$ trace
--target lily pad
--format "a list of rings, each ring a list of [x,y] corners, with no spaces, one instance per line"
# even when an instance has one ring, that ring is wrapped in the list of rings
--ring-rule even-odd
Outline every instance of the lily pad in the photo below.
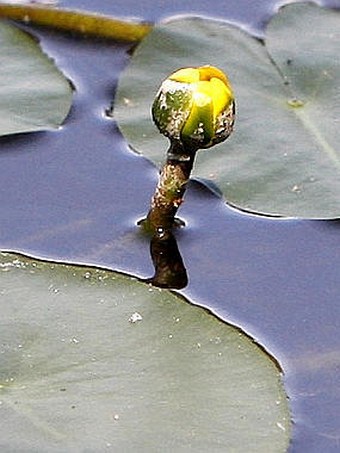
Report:
[[[161,81],[178,68],[208,64],[219,67],[228,74],[236,95],[238,116],[234,133],[226,142],[208,151],[199,151],[193,175],[211,180],[219,186],[228,202],[242,209],[266,214],[307,218],[334,218],[340,216],[340,151],[338,145],[340,137],[339,127],[340,107],[339,99],[340,79],[340,12],[326,9],[307,3],[290,4],[279,10],[267,27],[264,41],[259,40],[237,27],[224,22],[194,17],[178,18],[157,25],[138,47],[120,81],[115,103],[115,112],[121,129],[133,149],[144,154],[158,164],[163,160],[168,143],[158,132],[151,120],[150,108]]]
[[[232,451],[273,452],[286,451],[290,434],[289,414],[279,368],[274,360],[240,330],[222,322],[207,311],[191,304],[167,290],[156,289],[127,276],[98,269],[40,262],[19,256],[0,253],[1,307],[0,348],[0,409],[1,413],[0,442],[3,451],[101,451],[107,448],[117,451]]]
[[[1,64],[0,75],[0,135],[5,135],[24,132],[38,131],[57,128],[64,120],[70,109],[72,101],[72,89],[70,83],[57,68],[54,63],[47,55],[43,53],[38,43],[33,37],[13,26],[0,21],[0,60]]]

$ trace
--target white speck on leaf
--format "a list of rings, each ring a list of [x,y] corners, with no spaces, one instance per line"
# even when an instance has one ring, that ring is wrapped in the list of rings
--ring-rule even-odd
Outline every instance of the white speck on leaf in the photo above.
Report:
[[[137,312],[134,313],[130,316],[129,321],[131,323],[135,323],[141,321],[143,319],[141,315]]]

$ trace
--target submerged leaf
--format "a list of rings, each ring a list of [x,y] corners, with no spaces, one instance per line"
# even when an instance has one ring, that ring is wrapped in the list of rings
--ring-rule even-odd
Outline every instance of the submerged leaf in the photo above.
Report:
[[[278,365],[258,346],[239,330],[222,322],[203,309],[194,306],[171,292],[150,287],[126,276],[96,269],[44,263],[13,255],[1,253],[0,257],[1,305],[0,351],[0,394],[2,421],[0,426],[1,446],[4,451],[100,451],[111,446],[116,451],[185,451],[286,452],[290,434],[289,412]]]
[[[198,176],[213,180],[221,189],[228,202],[243,209],[267,214],[308,218],[332,218],[340,216],[340,171],[339,128],[340,106],[339,98],[340,76],[340,13],[310,4],[302,3],[284,6],[268,25],[264,44],[236,27],[222,22],[197,18],[175,19],[155,27],[151,34],[140,44],[120,81],[116,101],[116,115],[120,126],[132,148],[143,153],[158,164],[164,159],[167,142],[158,132],[151,120],[150,109],[159,84],[166,77],[180,67],[199,66],[206,64],[216,65],[228,74],[235,92],[238,113],[234,132],[227,142],[208,152],[199,152],[194,172]]]
[[[11,25],[0,22],[0,135],[4,135],[56,128],[62,123],[70,110],[72,99],[72,89],[69,82],[56,67],[52,60],[47,57],[41,50],[36,40],[26,33]]]

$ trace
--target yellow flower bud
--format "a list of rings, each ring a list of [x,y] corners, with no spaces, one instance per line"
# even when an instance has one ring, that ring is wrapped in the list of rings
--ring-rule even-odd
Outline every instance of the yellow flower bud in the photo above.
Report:
[[[173,140],[182,142],[186,146],[190,146],[197,149],[210,147],[217,143],[224,141],[232,132],[235,114],[235,107],[234,96],[228,79],[222,71],[212,66],[203,66],[196,68],[187,68],[181,69],[172,74],[162,83],[152,107],[153,118],[161,133]]]

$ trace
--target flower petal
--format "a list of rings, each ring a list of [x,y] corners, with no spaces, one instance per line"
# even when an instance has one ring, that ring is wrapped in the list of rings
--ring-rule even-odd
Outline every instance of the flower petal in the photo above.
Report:
[[[210,86],[210,90],[213,101],[214,110],[213,114],[214,116],[214,120],[216,120],[217,116],[224,110],[228,107],[233,100],[234,97],[232,92],[227,85],[218,78],[213,77],[209,82]]]
[[[200,79],[200,72],[198,68],[184,68],[177,71],[170,76],[169,79],[172,80],[179,82],[190,83],[194,83],[199,81]]]

